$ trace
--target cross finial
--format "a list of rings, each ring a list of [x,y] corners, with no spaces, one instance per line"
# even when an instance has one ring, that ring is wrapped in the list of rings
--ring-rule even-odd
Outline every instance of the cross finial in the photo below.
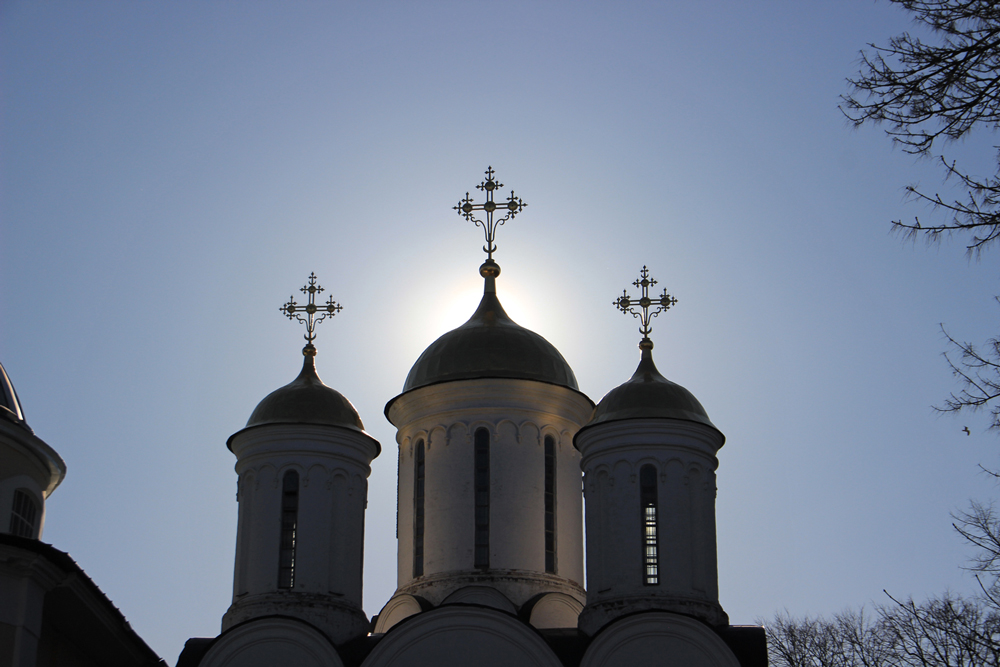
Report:
[[[307,343],[303,350],[303,354],[307,356],[316,356],[316,349],[313,343],[315,336],[315,329],[318,323],[342,310],[342,306],[335,302],[331,296],[324,305],[316,305],[316,295],[324,291],[324,288],[317,284],[317,278],[314,272],[309,275],[308,284],[299,290],[308,296],[308,304],[299,306],[295,301],[293,296],[279,309],[291,320],[298,320],[306,325],[306,333],[304,337]],[[299,314],[305,312],[305,316]]]
[[[651,329],[650,322],[653,317],[669,309],[677,303],[677,299],[667,293],[665,288],[659,297],[650,298],[648,289],[657,284],[656,280],[650,277],[648,268],[644,265],[637,280],[632,284],[641,289],[641,296],[638,300],[634,300],[627,294],[627,290],[623,290],[622,296],[618,297],[613,304],[625,314],[631,314],[642,322],[639,329],[643,337],[639,344],[640,349],[652,349],[653,344],[649,336]]]
[[[494,191],[504,187],[495,177],[495,173],[491,165],[485,173],[486,179],[475,187],[486,193],[486,202],[479,204],[474,204],[468,191],[453,209],[466,219],[484,228],[486,244],[483,249],[487,254],[487,264],[494,265],[492,254],[496,251],[495,238],[496,228],[514,217],[527,205],[519,197],[515,197],[513,189],[505,202],[495,203],[494,198]],[[478,219],[472,214],[476,211],[484,211],[486,215],[486,221]],[[499,210],[507,213],[501,218],[495,219],[493,214]]]

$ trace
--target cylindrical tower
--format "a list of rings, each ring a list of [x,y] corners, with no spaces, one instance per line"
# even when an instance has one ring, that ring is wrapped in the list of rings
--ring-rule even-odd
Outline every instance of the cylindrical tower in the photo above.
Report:
[[[366,634],[369,625],[362,608],[362,586],[364,519],[370,463],[380,452],[380,444],[366,433],[357,411],[343,395],[322,383],[314,366],[315,347],[307,345],[302,371],[294,381],[267,396],[253,412],[245,428],[230,437],[228,445],[237,458],[239,516],[238,523],[233,602],[223,619],[223,631],[250,619],[272,616],[294,617],[312,624],[336,644]]]
[[[641,611],[656,610],[679,613],[698,618],[715,627],[729,623],[718,599],[715,511],[717,452],[724,443],[724,435],[713,425],[703,407],[689,391],[661,376],[652,360],[652,342],[646,337],[640,345],[642,358],[631,380],[611,391],[596,407],[592,420],[577,433],[575,443],[582,455],[587,523],[588,602],[579,620],[580,629],[592,635],[613,620]]]
[[[1,363],[0,366],[0,532],[40,540],[44,526],[45,501],[66,476],[66,465],[59,455],[43,441],[35,435],[25,420],[18,397]]]
[[[540,627],[573,626],[584,601],[580,454],[572,445],[572,437],[591,414],[594,404],[578,390],[574,373],[559,352],[542,337],[512,322],[496,296],[495,280],[500,268],[490,259],[479,269],[485,280],[484,298],[468,322],[438,339],[420,356],[406,379],[403,393],[388,403],[385,415],[396,428],[399,447],[398,540],[398,589],[381,614],[375,631],[384,631],[403,618],[426,607],[457,602],[478,603],[524,614]]]

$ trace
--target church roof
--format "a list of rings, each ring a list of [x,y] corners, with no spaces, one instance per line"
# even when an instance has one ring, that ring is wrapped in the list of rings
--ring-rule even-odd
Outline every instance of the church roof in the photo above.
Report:
[[[715,429],[704,408],[693,394],[684,387],[669,380],[660,374],[653,361],[650,346],[642,348],[641,357],[638,367],[630,379],[609,392],[596,406],[592,419],[583,428],[603,423],[629,419],[677,419],[700,423]]]
[[[578,391],[577,379],[570,366],[556,348],[543,337],[515,323],[504,310],[496,294],[492,277],[487,277],[486,290],[477,310],[465,324],[441,336],[422,353],[410,371],[404,384],[403,392],[434,384],[458,380],[486,378],[507,378],[533,380],[567,387]]]
[[[268,424],[312,424],[337,426],[363,432],[364,426],[357,411],[347,398],[321,381],[315,369],[314,356],[306,354],[304,360],[302,371],[294,381],[276,390],[264,398],[257,406],[245,426],[250,427]]]

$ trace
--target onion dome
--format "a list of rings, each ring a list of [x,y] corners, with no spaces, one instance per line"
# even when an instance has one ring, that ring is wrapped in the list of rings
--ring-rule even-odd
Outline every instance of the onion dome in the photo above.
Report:
[[[465,324],[441,336],[422,353],[410,371],[404,384],[403,392],[434,384],[458,380],[486,378],[506,378],[532,380],[563,386],[578,391],[578,385],[574,372],[556,348],[541,336],[515,323],[506,313],[496,295],[495,278],[499,273],[499,266],[489,259],[479,270],[486,280],[484,295],[476,311]]]
[[[591,420],[583,429],[602,423],[631,419],[675,419],[696,422],[718,430],[710,420],[704,408],[692,393],[682,386],[667,379],[660,374],[653,361],[651,352],[652,344],[641,345],[641,359],[636,371],[628,381],[612,390],[598,403]]]
[[[15,390],[1,363],[0,365],[0,417],[4,418],[14,423],[31,432],[31,428],[26,423],[20,403]]]
[[[336,426],[364,432],[364,426],[357,411],[347,398],[340,393],[322,382],[315,369],[314,356],[306,353],[302,370],[294,381],[276,390],[263,399],[257,406],[246,424],[247,428],[269,424],[307,424]]]

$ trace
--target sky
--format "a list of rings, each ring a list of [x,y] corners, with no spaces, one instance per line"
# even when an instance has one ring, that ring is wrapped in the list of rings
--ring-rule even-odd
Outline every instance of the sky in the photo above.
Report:
[[[482,232],[451,209],[490,166],[529,206],[497,232],[498,294],[511,318],[545,337],[561,351],[594,402],[630,376],[638,360],[638,323],[611,305],[645,265],[679,303],[654,321],[655,359],[662,374],[693,391],[728,440],[719,454],[717,517],[721,602],[734,624],[751,624],[785,610],[794,615],[828,614],[897,597],[976,592],[976,581],[960,568],[971,554],[952,529],[951,513],[998,496],[996,483],[978,467],[1000,467],[987,415],[940,416],[931,408],[959,388],[947,368],[942,323],[955,338],[979,343],[996,334],[1000,312],[995,255],[969,260],[961,237],[930,247],[890,234],[890,220],[939,220],[939,214],[905,197],[907,184],[955,197],[939,168],[895,149],[879,128],[852,129],[837,107],[863,47],[914,27],[906,14],[883,1],[677,2],[21,2],[0,2],[0,358],[15,385],[31,428],[66,460],[69,474],[49,500],[43,540],[70,554],[123,612],[137,632],[172,665],[188,637],[215,636],[231,599],[236,520],[234,457],[224,445],[263,397],[298,375],[303,331],[277,310],[313,273],[344,310],[318,329],[318,374],[350,399],[384,452],[372,464],[366,530],[364,611],[376,615],[395,589],[395,432],[382,413],[424,347],[471,316],[481,294]],[[993,173],[996,136],[981,134],[941,149],[977,175]]]

